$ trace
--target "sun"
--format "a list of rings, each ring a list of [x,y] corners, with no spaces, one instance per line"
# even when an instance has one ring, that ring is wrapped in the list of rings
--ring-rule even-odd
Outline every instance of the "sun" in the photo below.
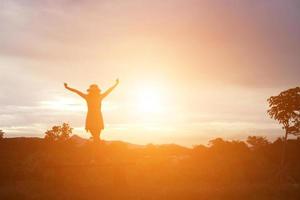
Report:
[[[142,87],[144,88],[140,88],[137,94],[137,102],[138,110],[143,113],[162,113],[164,110],[164,105],[165,101],[164,100],[164,96],[161,88],[157,87]]]

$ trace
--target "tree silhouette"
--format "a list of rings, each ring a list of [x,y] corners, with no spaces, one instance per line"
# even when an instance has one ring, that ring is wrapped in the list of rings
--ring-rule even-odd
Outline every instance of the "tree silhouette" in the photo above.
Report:
[[[268,111],[268,115],[269,113],[270,117],[278,121],[282,126],[282,127],[285,131],[284,141],[283,146],[281,162],[281,171],[285,165],[286,149],[288,135],[300,135],[300,87],[296,87],[282,92],[277,96],[273,96],[268,99],[270,109]]]
[[[257,136],[250,136],[248,137],[246,142],[250,145],[252,146],[250,147],[254,150],[257,150],[262,148],[263,147],[267,146],[269,143],[269,141],[265,138],[267,137]]]
[[[68,123],[63,123],[62,126],[53,126],[51,130],[47,130],[45,133],[45,140],[54,142],[55,141],[60,141],[62,142],[67,140],[71,137],[70,136],[72,133],[73,127],[72,129]]]
[[[3,130],[0,130],[0,139],[1,141],[4,137],[4,133],[5,134]]]
[[[218,152],[230,151],[234,151],[238,152],[238,151],[242,152],[247,150],[248,148],[245,142],[237,140],[228,141],[224,140],[221,138],[215,138],[217,139],[210,140],[209,143],[211,149],[213,149]]]

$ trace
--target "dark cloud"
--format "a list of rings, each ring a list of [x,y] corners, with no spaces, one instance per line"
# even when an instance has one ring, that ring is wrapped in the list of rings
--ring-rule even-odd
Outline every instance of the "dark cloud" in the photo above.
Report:
[[[6,56],[38,60],[49,63],[54,62],[71,64],[85,60],[106,62],[105,61],[119,60],[119,64],[133,62],[142,58],[136,57],[136,52],[149,51],[146,47],[134,43],[135,38],[141,38],[141,41],[153,41],[153,56],[160,51],[163,56],[167,52],[172,56],[173,62],[166,58],[167,71],[172,71],[172,67],[181,68],[188,68],[188,72],[180,70],[181,78],[208,79],[228,83],[259,87],[271,87],[297,85],[300,71],[298,59],[300,55],[300,25],[299,2],[293,0],[285,1],[221,1],[177,1],[54,1],[3,1],[0,8],[2,12],[0,16],[1,28],[0,43],[1,47],[0,54]],[[124,41],[132,41],[132,45],[123,45]],[[127,53],[125,58],[121,55]],[[191,75],[190,71],[196,72]]]

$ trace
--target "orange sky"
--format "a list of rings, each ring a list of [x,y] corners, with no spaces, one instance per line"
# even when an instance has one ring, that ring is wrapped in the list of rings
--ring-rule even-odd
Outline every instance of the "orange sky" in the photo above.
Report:
[[[267,98],[287,88],[299,85],[299,53],[300,15],[297,9],[300,5],[294,1],[225,1],[151,1],[46,1],[42,3],[38,1],[14,1],[1,1],[0,12],[0,67],[1,71],[0,76],[0,127],[10,136],[42,136],[44,131],[54,125],[67,121],[75,128],[75,133],[85,137],[89,137],[83,130],[85,114],[85,104],[80,98],[64,90],[62,83],[67,82],[72,86],[85,91],[91,83],[97,83],[103,90],[114,83],[115,78],[120,77],[121,84],[104,103],[103,110],[107,127],[103,134],[104,139],[123,140],[135,143],[177,143],[187,145],[206,143],[210,139],[217,137],[233,139],[242,139],[250,135],[265,135],[271,138],[279,136],[280,132],[279,126],[267,117]],[[152,96],[158,96],[150,102],[146,101]],[[147,103],[154,108],[143,109]]]

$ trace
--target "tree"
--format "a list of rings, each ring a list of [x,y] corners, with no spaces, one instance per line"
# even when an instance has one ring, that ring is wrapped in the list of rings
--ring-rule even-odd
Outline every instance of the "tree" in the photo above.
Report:
[[[211,140],[210,139],[209,144],[210,146],[214,147],[218,146],[216,147],[221,146],[222,146],[226,144],[226,140],[225,142],[222,138],[216,138]]]
[[[269,107],[268,113],[270,117],[276,120],[281,124],[283,129],[285,130],[285,134],[283,143],[283,147],[281,161],[281,170],[282,170],[285,164],[286,150],[288,135],[296,135],[294,136],[300,135],[300,87],[296,87],[282,92],[277,96],[273,96],[268,99]]]
[[[73,128],[71,128],[69,124],[65,123],[63,123],[62,126],[53,126],[51,130],[47,130],[45,133],[45,139],[48,141],[60,141],[62,142],[67,140],[71,137],[70,136],[72,133]]]
[[[1,141],[4,137],[4,133],[5,134],[3,130],[0,130],[0,139]]]
[[[255,136],[250,136],[248,137],[246,142],[250,145],[252,146],[250,147],[254,150],[257,150],[262,148],[263,147],[267,146],[269,143],[269,141],[265,138],[267,137]]]
[[[247,146],[243,141],[235,140],[230,141],[226,141],[221,138],[217,138],[209,141],[210,148],[214,149],[214,150],[222,152],[226,151],[237,152],[243,152],[247,151],[248,147]]]

